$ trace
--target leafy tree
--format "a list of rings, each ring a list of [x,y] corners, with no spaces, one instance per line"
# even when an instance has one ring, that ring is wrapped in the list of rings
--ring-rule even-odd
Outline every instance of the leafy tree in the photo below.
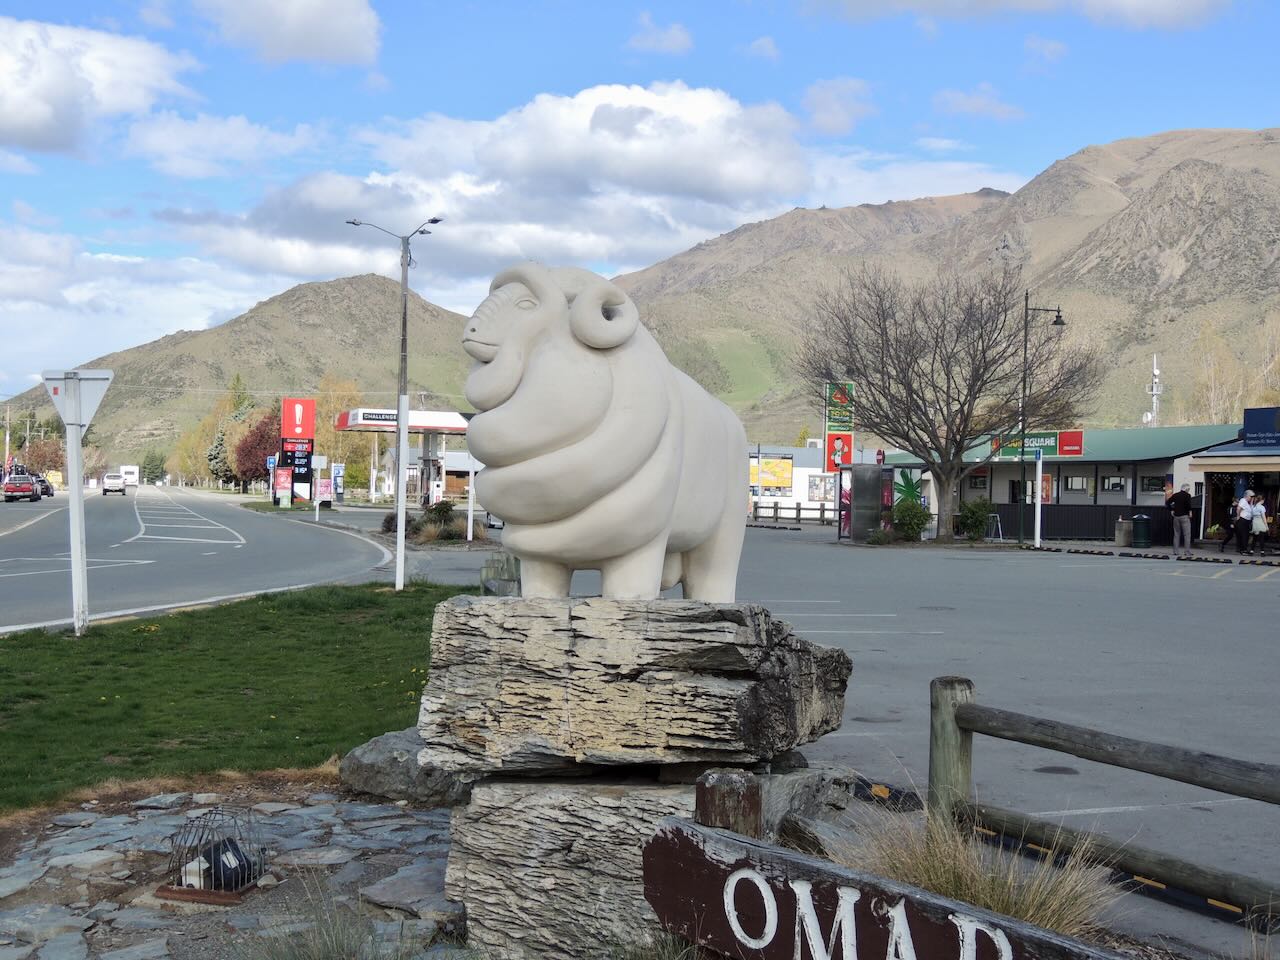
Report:
[[[933,477],[941,522],[938,539],[951,540],[953,489],[977,464],[964,462],[964,456],[992,436],[1014,433],[1019,425],[1023,376],[1028,375],[1024,422],[1028,430],[1072,425],[1091,404],[1104,372],[1096,348],[1080,342],[1065,348],[1060,328],[1038,319],[1025,328],[1020,274],[1012,270],[969,278],[947,275],[911,285],[889,272],[866,267],[848,271],[840,283],[818,297],[815,321],[803,337],[796,361],[799,374],[817,401],[830,381],[853,381],[853,417],[861,428],[915,455]]]
[[[82,466],[86,477],[94,477],[105,471],[108,462],[105,453],[99,448],[95,446],[85,446],[82,452]],[[70,483],[72,478],[68,477],[66,482]]]
[[[225,430],[220,427],[206,453],[209,472],[212,477],[219,482],[234,483],[236,479],[236,475],[228,454],[226,441]]]
[[[29,470],[36,473],[44,474],[53,470],[63,471],[65,463],[64,441],[55,437],[45,439],[32,439],[25,447],[23,451],[23,461]]]
[[[166,471],[166,457],[161,451],[152,449],[144,455],[140,469],[142,482],[150,484],[164,478]]]
[[[267,479],[266,458],[277,453],[280,448],[280,410],[275,410],[264,414],[256,420],[235,447],[235,474],[243,484],[254,481]]]
[[[254,401],[238,371],[228,385],[228,398],[230,405],[230,418],[239,421],[245,420],[254,408]]]
[[[809,427],[806,425],[801,428],[796,439],[795,446],[800,447],[805,447],[810,437],[810,432]]]

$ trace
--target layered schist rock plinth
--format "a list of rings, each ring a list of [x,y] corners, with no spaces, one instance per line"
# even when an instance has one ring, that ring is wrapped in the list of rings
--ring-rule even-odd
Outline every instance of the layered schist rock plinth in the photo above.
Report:
[[[453,811],[447,893],[466,905],[469,942],[496,960],[590,960],[612,956],[619,945],[643,945],[660,930],[643,893],[640,851],[664,817],[692,815],[697,773],[711,767],[749,767],[764,774],[775,757],[780,769],[796,759],[780,756],[840,726],[851,662],[843,652],[810,644],[758,605],[675,600],[457,597],[437,606],[432,633],[431,675],[421,705],[419,763],[470,784],[470,801]],[[782,773],[766,776],[765,809],[770,822],[799,806],[811,807],[837,778],[804,770]]]
[[[437,606],[432,634],[431,678],[424,694],[419,726],[424,742],[421,761],[471,781],[494,773],[509,776],[583,773],[582,768],[687,763],[749,765],[767,760],[839,727],[851,662],[844,652],[808,643],[759,605],[674,600],[546,599],[456,597]]]

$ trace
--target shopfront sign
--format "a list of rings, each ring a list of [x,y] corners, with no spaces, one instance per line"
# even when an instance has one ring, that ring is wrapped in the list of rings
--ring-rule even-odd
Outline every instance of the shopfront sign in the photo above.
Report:
[[[1244,411],[1243,446],[1248,447],[1280,447],[1280,407],[1268,407],[1266,408],[1251,408]]]
[[[1033,461],[1038,450],[1044,458],[1083,456],[1083,431],[1079,430],[1070,431],[1039,431],[1026,433],[1026,461]],[[1021,434],[1003,436],[993,440],[994,454],[996,458],[1006,460],[1020,458],[1021,444]]]

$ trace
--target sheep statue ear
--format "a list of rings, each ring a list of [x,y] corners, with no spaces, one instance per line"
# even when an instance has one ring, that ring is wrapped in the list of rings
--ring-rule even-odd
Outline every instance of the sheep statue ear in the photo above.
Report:
[[[597,349],[609,349],[623,344],[633,336],[639,324],[638,308],[621,289],[609,281],[591,274],[590,279],[586,281],[573,299],[569,315],[570,327],[575,337],[584,344]]]

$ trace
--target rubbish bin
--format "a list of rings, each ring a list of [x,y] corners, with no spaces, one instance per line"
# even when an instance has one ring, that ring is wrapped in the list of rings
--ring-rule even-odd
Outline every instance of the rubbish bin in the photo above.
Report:
[[[1132,546],[1134,537],[1133,526],[1132,520],[1117,518],[1116,524],[1114,541],[1116,546]]]
[[[1138,548],[1150,548],[1151,544],[1150,516],[1139,514],[1132,517],[1132,525],[1133,547]]]

